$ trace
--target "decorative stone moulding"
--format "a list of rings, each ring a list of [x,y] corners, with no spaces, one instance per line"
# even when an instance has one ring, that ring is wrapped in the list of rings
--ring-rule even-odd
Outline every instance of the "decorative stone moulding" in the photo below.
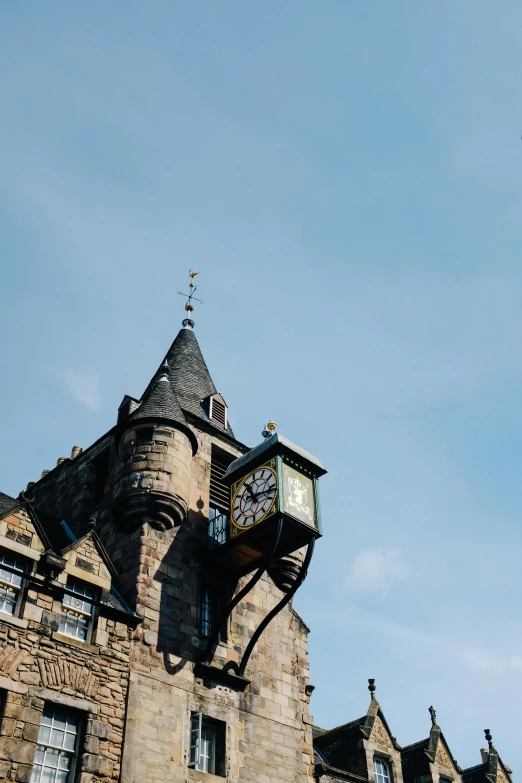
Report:
[[[113,505],[113,511],[116,518],[121,525],[127,529],[134,530],[146,523],[158,531],[166,531],[178,526],[185,520],[187,512],[187,504],[180,498],[169,493],[156,491],[152,492],[145,489],[136,489],[132,488],[119,495]]]
[[[293,586],[300,573],[303,558],[296,555],[288,555],[278,559],[269,565],[267,570],[274,583],[283,593],[287,593]]]

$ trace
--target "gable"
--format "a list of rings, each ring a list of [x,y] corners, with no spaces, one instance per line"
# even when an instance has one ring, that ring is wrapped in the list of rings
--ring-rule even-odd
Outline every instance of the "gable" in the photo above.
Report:
[[[0,521],[0,546],[33,559],[39,559],[41,554],[45,551],[46,547],[30,516],[24,508],[19,508],[14,511],[5,515]]]
[[[388,748],[393,748],[393,743],[391,737],[386,728],[380,716],[376,715],[370,738],[370,741]]]
[[[508,776],[505,772],[503,768],[503,766],[500,760],[500,758],[497,767],[496,783],[510,783]]]
[[[101,543],[95,533],[89,532],[62,552],[62,556],[66,562],[65,573],[77,579],[90,582],[106,589],[110,589],[114,569]]]
[[[448,770],[455,771],[455,766],[452,760],[451,755],[448,750],[441,736],[439,740],[435,757],[435,761],[434,763]]]

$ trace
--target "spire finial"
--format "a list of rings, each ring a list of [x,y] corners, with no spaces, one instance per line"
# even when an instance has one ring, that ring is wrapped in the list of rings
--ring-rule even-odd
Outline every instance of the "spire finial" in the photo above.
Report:
[[[375,679],[373,678],[369,678],[368,681],[369,685],[368,686],[368,690],[370,691],[371,695],[371,699],[374,700],[375,698],[375,690],[376,692]]]
[[[200,273],[191,269],[190,268],[189,273],[190,280],[189,285],[189,294],[185,294],[179,290],[177,295],[187,296],[187,301],[185,307],[188,317],[183,320],[182,325],[191,329],[195,326],[195,322],[190,318],[190,314],[193,312],[194,308],[192,301],[198,301],[201,305],[204,302],[194,296],[197,289],[193,281],[194,277]]]
[[[486,740],[487,740],[490,751],[492,748],[492,736],[489,728],[484,730]]]
[[[429,710],[431,717],[432,725],[435,726],[436,724],[436,711],[434,707],[432,706],[430,706]]]
[[[274,422],[271,417],[269,421],[266,425],[265,428],[262,432],[262,434],[263,438],[267,439],[272,436],[275,432],[277,426],[275,422]]]

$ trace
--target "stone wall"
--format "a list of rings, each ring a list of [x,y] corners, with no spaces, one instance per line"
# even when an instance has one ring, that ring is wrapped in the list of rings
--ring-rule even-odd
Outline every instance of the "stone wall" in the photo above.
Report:
[[[60,520],[66,520],[77,537],[83,534],[87,520],[94,510],[99,510],[106,501],[105,497],[100,499],[96,498],[98,476],[101,461],[107,456],[110,464],[114,464],[115,452],[113,442],[113,434],[111,431],[74,459],[66,459],[41,478],[30,489],[28,494],[34,496],[36,508]],[[106,489],[109,490],[108,472]]]
[[[25,629],[14,627],[10,621],[0,622],[0,688],[6,692],[6,703],[0,729],[0,779],[19,781],[24,783],[30,780],[32,766],[44,704],[48,702],[78,710],[83,716],[84,737],[80,751],[81,783],[108,783],[119,779],[125,711],[125,704],[129,674],[129,642],[127,625],[107,619],[108,643],[106,648],[57,639],[50,626],[29,621]],[[37,602],[48,605],[47,600]]]

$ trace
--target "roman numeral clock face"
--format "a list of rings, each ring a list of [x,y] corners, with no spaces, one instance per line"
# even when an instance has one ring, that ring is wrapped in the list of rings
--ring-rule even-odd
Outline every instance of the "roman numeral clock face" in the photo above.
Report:
[[[277,490],[277,480],[275,471],[267,467],[262,467],[255,470],[243,479],[237,489],[232,502],[232,522],[241,527],[247,527],[257,524],[272,510]]]

